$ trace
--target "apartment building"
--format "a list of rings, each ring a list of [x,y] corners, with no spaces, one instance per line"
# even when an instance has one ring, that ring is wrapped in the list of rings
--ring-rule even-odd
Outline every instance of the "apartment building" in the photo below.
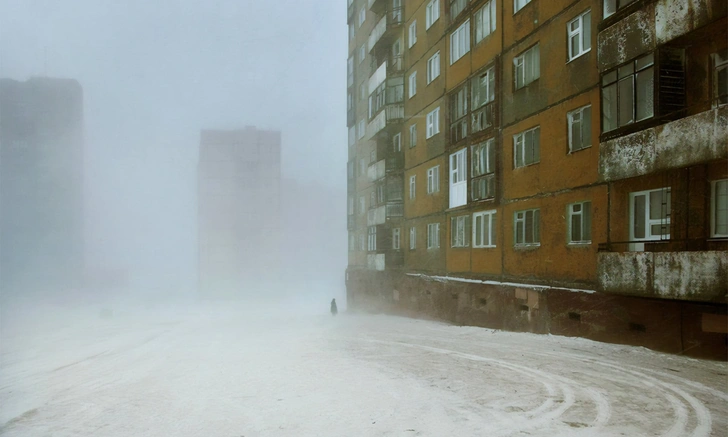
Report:
[[[728,75],[726,3],[715,0],[457,0],[349,1],[349,126],[349,265],[346,284],[351,308],[388,311],[501,329],[582,336],[596,340],[641,345],[665,351],[726,359],[728,351],[726,292],[728,288],[728,150]],[[387,181],[403,200],[403,215],[365,200],[377,200],[377,181]],[[363,118],[368,122],[365,138],[351,133]],[[370,94],[357,93],[357,83],[368,80]],[[401,57],[401,68],[391,68],[394,54]],[[393,89],[380,99],[375,87],[387,90]],[[362,244],[375,234],[377,245]],[[363,64],[350,61],[362,53]]]
[[[9,79],[0,79],[0,288],[3,292],[65,290],[76,288],[82,284],[85,263],[84,212],[84,168],[83,91],[79,83],[72,79],[37,77],[22,82]]]
[[[204,297],[229,298],[258,292],[280,274],[282,233],[280,197],[281,173],[281,134],[277,131],[260,130],[253,127],[236,130],[203,130],[201,134],[198,171],[198,258],[199,290]]]

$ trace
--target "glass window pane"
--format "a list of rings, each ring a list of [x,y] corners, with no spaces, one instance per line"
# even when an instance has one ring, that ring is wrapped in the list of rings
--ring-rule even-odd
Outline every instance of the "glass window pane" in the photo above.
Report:
[[[634,196],[633,205],[633,237],[638,239],[642,239],[646,237],[645,231],[646,231],[645,227],[646,197],[645,195]]]
[[[591,202],[584,202],[584,210],[582,216],[583,225],[583,229],[582,233],[583,235],[583,239],[587,241],[591,241]]]
[[[666,205],[663,205],[663,191],[661,190],[649,192],[650,211],[649,218],[652,220],[657,220],[664,219],[663,211],[665,210]]]
[[[602,85],[607,85],[612,83],[616,81],[617,79],[617,72],[615,71],[611,71],[603,76],[602,81]]]
[[[580,37],[577,33],[577,35],[571,36],[570,39],[570,44],[571,48],[570,55],[570,59],[572,59],[576,57],[581,51],[580,44]]]
[[[649,68],[636,74],[637,90],[637,114],[636,118],[638,121],[654,116],[654,105],[653,101],[654,95],[654,82],[653,67]]]
[[[655,54],[651,53],[649,54],[636,60],[635,65],[636,63],[636,68],[638,71],[643,69],[646,67],[654,64],[654,55]]]
[[[574,214],[571,218],[571,241],[582,241],[581,230],[581,214]]]
[[[591,146],[591,108],[590,106],[583,109],[582,114],[582,147],[587,147]]]
[[[602,97],[602,104],[603,128],[605,132],[613,130],[617,128],[617,89],[616,84],[603,88]]]
[[[619,113],[618,118],[620,127],[634,122],[634,88],[632,75],[628,78],[620,80],[618,84],[619,88],[618,92],[619,106]]]
[[[623,66],[618,69],[618,75],[620,79],[629,76],[634,73],[634,67],[633,63],[630,62],[629,64]]]
[[[536,242],[540,242],[540,211],[536,209],[533,213],[534,228],[533,232],[534,236],[533,242],[538,243]]]
[[[582,32],[583,38],[583,48],[585,51],[591,49],[591,13],[587,12],[583,17],[583,28]]]

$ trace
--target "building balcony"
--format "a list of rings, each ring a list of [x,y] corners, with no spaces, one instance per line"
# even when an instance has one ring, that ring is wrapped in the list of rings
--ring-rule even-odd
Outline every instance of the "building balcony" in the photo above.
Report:
[[[388,173],[404,169],[404,160],[402,154],[400,153],[380,160],[368,167],[368,177],[370,181],[377,181],[384,178]]]
[[[725,247],[725,242],[677,242],[667,241],[620,243],[624,250],[628,250],[636,245],[644,245],[644,251],[614,251],[619,245],[612,244],[600,245],[598,256],[597,282],[599,291],[614,294],[705,302],[726,302],[728,286],[728,250],[692,250],[700,247],[721,246]]]
[[[389,202],[370,209],[367,214],[367,226],[383,225],[393,218],[398,218],[402,217],[404,211],[403,204],[400,200],[399,202]]]
[[[728,158],[728,119],[728,106],[720,107],[621,137],[600,143],[599,173],[601,181],[612,181],[630,178],[662,171],[686,167],[716,160]]]
[[[371,253],[367,255],[367,269],[372,270],[383,271],[387,269],[402,267],[404,264],[404,257],[402,251],[389,251],[385,253]]]
[[[404,118],[404,104],[402,103],[385,105],[382,109],[369,123],[367,127],[367,136],[370,140],[383,130],[392,126],[399,126],[402,122]]]
[[[370,53],[378,49],[378,47],[383,47],[392,42],[396,36],[400,33],[403,23],[403,9],[401,8],[389,8],[372,30],[368,39],[368,49]]]

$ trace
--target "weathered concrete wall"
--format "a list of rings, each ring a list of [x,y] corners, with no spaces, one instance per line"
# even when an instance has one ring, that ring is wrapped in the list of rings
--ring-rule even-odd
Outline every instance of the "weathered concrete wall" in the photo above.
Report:
[[[642,252],[598,253],[598,280],[600,291],[605,293],[625,295],[636,295],[654,298],[723,303],[727,303],[728,281],[728,251],[706,251],[702,252]]]
[[[614,67],[638,56],[652,51],[659,45],[664,44],[702,27],[717,19],[726,15],[726,0],[660,0],[655,3],[646,5],[640,9],[599,33],[597,45],[598,49],[599,68],[603,71]]]
[[[601,181],[610,181],[634,177],[675,168],[685,167],[715,160],[728,158],[728,107],[724,106],[662,125],[608,141],[600,143],[599,172]]]

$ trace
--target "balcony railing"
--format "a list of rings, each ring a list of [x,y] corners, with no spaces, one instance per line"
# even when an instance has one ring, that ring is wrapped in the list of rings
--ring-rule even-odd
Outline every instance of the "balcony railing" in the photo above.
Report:
[[[368,177],[370,181],[375,181],[380,179],[385,176],[385,160],[381,160],[377,162],[372,164],[368,168]]]
[[[391,202],[384,205],[378,206],[367,211],[367,226],[373,226],[385,224],[388,219],[402,217],[404,212],[403,203],[399,202]]]
[[[368,139],[371,139],[390,124],[402,122],[404,115],[404,105],[400,103],[385,106],[385,110],[381,112],[370,121],[367,128],[367,133]]]
[[[387,218],[396,217],[402,217],[404,212],[404,210],[403,203],[388,203],[386,206],[386,214]]]
[[[391,8],[379,21],[372,30],[369,36],[368,43],[368,49],[370,53],[380,41],[382,41],[384,36],[387,35],[390,30],[400,27],[403,22],[403,11],[401,7],[399,8]]]

